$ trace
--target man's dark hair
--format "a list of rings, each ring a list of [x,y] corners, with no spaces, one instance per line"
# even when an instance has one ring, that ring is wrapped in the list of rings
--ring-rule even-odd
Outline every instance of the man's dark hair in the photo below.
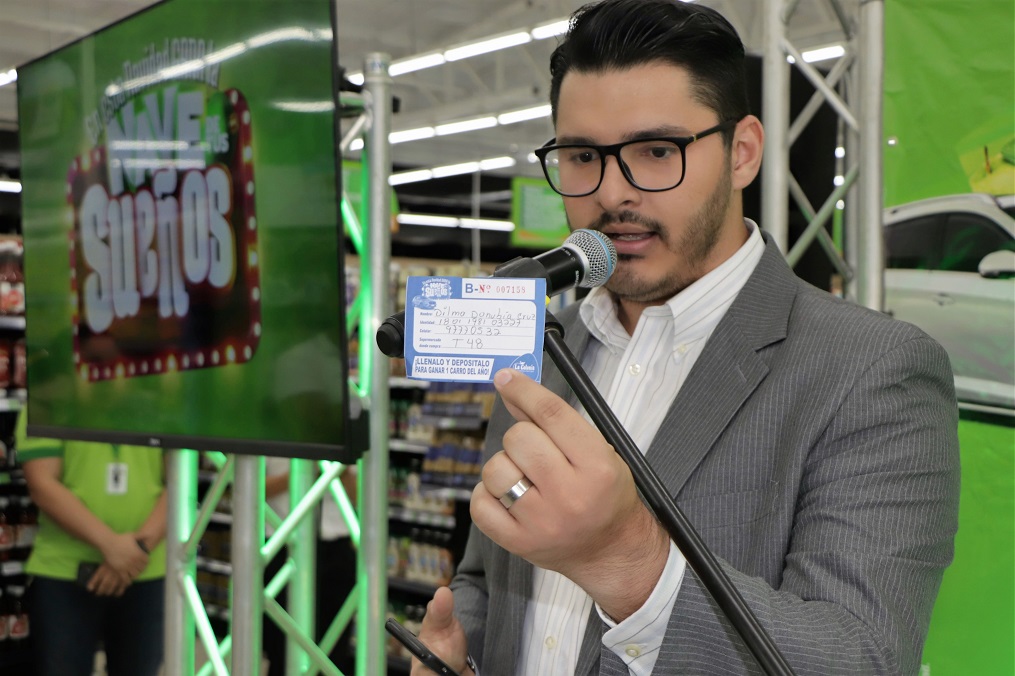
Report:
[[[555,123],[562,79],[570,71],[600,73],[614,69],[624,69],[659,61],[684,68],[690,73],[695,99],[716,112],[720,121],[739,120],[750,113],[746,91],[745,50],[736,30],[721,14],[707,7],[673,0],[605,0],[580,7],[571,17],[569,32],[554,51],[550,60],[551,82],[550,99]],[[732,141],[733,132],[732,128],[722,133],[728,146]]]

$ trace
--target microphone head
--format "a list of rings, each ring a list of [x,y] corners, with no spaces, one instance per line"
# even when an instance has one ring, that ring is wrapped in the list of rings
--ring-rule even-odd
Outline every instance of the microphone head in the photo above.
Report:
[[[579,253],[586,260],[585,270],[581,280],[576,286],[584,288],[590,288],[603,285],[613,273],[617,264],[617,253],[614,246],[608,237],[599,232],[587,229],[577,229],[564,242],[562,246],[569,248]]]

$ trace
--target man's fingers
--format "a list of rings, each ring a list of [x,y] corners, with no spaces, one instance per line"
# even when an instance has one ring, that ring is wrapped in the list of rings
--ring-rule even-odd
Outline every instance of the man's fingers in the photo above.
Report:
[[[568,413],[573,413],[580,422],[581,417],[562,399],[523,374],[513,369],[502,369],[495,374],[494,383],[510,413],[516,420],[533,422],[542,427],[541,422],[561,418],[569,418]]]
[[[421,637],[424,631],[439,633],[450,631],[454,624],[453,609],[453,594],[448,587],[440,587],[427,607],[421,628]]]
[[[547,436],[565,455],[572,464],[581,457],[585,457],[584,452],[593,447],[594,442],[603,443],[602,435],[564,400],[523,374],[512,369],[501,369],[495,376],[494,382],[499,394],[509,411],[516,420],[531,422],[543,431]]]

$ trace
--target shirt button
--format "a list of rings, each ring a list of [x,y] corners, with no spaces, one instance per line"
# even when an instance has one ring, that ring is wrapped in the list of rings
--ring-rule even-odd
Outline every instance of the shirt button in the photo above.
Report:
[[[682,355],[686,353],[688,351],[688,347],[686,344],[682,344],[677,347],[677,352]]]
[[[625,653],[629,656],[633,658],[639,657],[641,653],[640,646],[636,645],[628,645],[625,649]]]
[[[641,366],[638,364],[633,364],[629,366],[629,371],[631,375],[638,375],[641,371]]]
[[[553,649],[556,645],[556,640],[553,636],[549,636],[544,640],[544,645],[549,649]]]

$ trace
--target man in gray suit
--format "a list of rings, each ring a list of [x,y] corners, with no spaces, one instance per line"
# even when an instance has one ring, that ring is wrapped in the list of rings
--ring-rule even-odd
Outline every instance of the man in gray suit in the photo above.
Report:
[[[916,673],[940,579],[952,557],[958,505],[957,413],[948,361],[942,349],[919,330],[816,290],[795,277],[770,239],[743,216],[742,191],[758,174],[763,144],[762,124],[747,110],[743,47],[731,24],[710,8],[667,0],[610,0],[580,9],[551,62],[555,139],[537,151],[551,186],[563,195],[570,226],[597,229],[613,238],[621,261],[608,284],[560,314],[569,345],[797,674]],[[466,655],[470,650],[483,675],[759,673],[759,666],[639,497],[629,469],[568,397],[561,376],[549,367],[543,386],[507,369],[495,377],[501,400],[489,425],[486,466],[472,497],[473,532],[451,589],[440,589],[430,605],[419,636],[454,667],[467,674]]]

